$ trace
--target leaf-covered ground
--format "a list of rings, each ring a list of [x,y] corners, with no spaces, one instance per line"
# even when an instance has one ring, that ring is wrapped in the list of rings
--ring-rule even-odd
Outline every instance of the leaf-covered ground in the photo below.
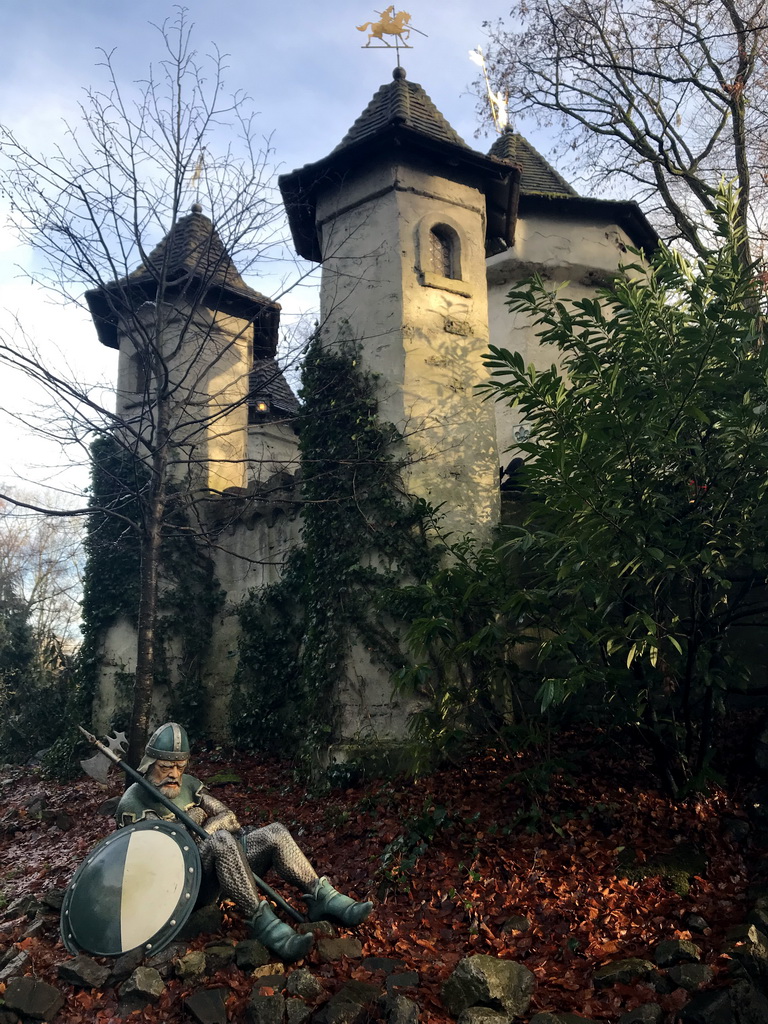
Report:
[[[665,1007],[669,1024],[688,997],[681,989],[660,998],[641,984],[595,991],[590,980],[597,966],[628,957],[652,957],[653,946],[663,939],[693,937],[715,973],[715,984],[723,980],[727,959],[722,953],[726,929],[745,918],[752,867],[760,863],[762,853],[751,840],[729,838],[744,812],[723,789],[675,804],[658,791],[638,752],[621,749],[596,736],[565,741],[547,755],[539,750],[511,756],[493,752],[413,782],[377,782],[313,797],[296,782],[289,764],[215,750],[194,761],[192,773],[209,780],[231,766],[243,781],[215,784],[214,791],[247,823],[285,822],[322,874],[328,874],[342,891],[377,901],[375,913],[357,932],[366,956],[395,957],[420,975],[419,985],[405,993],[419,1002],[426,1020],[438,1024],[449,1021],[440,1001],[440,987],[462,957],[481,952],[521,961],[537,976],[537,987],[530,1011],[568,1011],[610,1022],[637,1005],[655,998]],[[79,991],[58,982],[55,965],[67,957],[52,918],[39,937],[21,939],[30,919],[8,912],[18,897],[64,886],[89,849],[112,829],[110,820],[96,815],[96,808],[109,794],[87,779],[65,787],[40,778],[33,770],[0,769],[0,889],[5,910],[0,911],[0,949],[16,943],[29,953],[34,974],[67,992],[67,1004],[56,1020],[69,1024],[116,1019],[117,994]],[[706,855],[684,896],[655,875],[634,883],[617,875],[621,862],[651,863],[660,855],[694,848]],[[313,953],[308,962],[330,996],[348,978],[383,982],[355,961],[320,966]],[[253,982],[233,966],[209,978],[209,984],[230,987],[229,1019],[240,1022]],[[171,980],[159,1004],[130,1019],[173,1024],[184,1020],[182,982]],[[245,937],[245,925],[232,907],[225,917],[225,934],[234,940]],[[711,927],[693,936],[685,929],[685,914],[699,913]],[[528,931],[509,926],[515,916],[530,920]],[[199,948],[217,936],[205,936],[190,945]]]

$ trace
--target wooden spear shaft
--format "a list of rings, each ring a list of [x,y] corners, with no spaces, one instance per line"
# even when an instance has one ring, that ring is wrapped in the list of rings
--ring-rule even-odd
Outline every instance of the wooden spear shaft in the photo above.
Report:
[[[160,803],[168,809],[192,832],[205,841],[210,835],[180,808],[176,805],[148,780],[124,761],[121,757],[84,728],[78,724],[79,730],[91,744],[118,766],[131,778],[149,792],[154,800]],[[296,921],[302,923],[306,921],[305,917],[294,908],[289,903],[248,867],[250,874],[257,888],[277,904]]]

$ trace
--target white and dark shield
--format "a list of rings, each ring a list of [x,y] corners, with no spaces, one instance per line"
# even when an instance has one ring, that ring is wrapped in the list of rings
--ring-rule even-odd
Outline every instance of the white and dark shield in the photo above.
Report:
[[[139,947],[155,953],[168,943],[180,930],[193,909],[201,882],[201,864],[196,844],[180,823],[152,820],[138,822],[120,829],[98,844],[76,872],[65,894],[61,916],[61,931],[65,948],[73,954],[83,951],[98,955],[117,956]]]

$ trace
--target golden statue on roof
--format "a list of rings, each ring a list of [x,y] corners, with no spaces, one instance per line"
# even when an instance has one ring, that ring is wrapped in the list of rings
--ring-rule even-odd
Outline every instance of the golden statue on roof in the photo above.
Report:
[[[396,37],[395,47],[401,46],[409,48],[405,42],[409,37],[411,30],[409,26],[411,15],[405,11],[395,11],[395,6],[391,5],[382,12],[375,12],[380,15],[380,20],[376,22],[370,21],[358,26],[357,30],[363,32],[370,29],[365,47],[370,47],[373,39],[379,40],[382,45],[389,47],[393,45],[384,38],[387,35]]]

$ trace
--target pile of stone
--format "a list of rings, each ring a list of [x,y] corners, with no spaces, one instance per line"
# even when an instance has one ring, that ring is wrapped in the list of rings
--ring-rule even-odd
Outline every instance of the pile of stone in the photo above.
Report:
[[[221,910],[210,906],[193,914],[179,940],[147,959],[137,950],[105,966],[82,953],[58,964],[59,987],[29,976],[30,955],[14,946],[0,958],[0,980],[6,987],[0,1006],[0,1024],[53,1020],[65,1004],[64,986],[95,990],[116,989],[123,1018],[159,1001],[169,980],[181,979],[185,993],[184,1005],[188,1019],[199,1024],[227,1024],[227,987],[209,987],[211,975],[232,965],[251,979],[252,987],[245,1014],[246,1024],[359,1024],[376,1019],[392,1024],[416,1024],[424,1018],[413,996],[421,979],[401,961],[386,957],[362,957],[362,946],[356,937],[339,937],[326,922],[297,926],[315,932],[315,948],[322,964],[351,959],[370,974],[371,981],[350,980],[328,999],[323,981],[305,967],[284,967],[255,939],[236,943],[221,939],[191,951],[184,940],[217,931],[221,925]],[[744,925],[732,929],[726,949],[730,963],[728,987],[712,988],[713,970],[701,961],[701,950],[695,941],[681,939],[661,940],[652,952],[652,959],[630,958],[612,962],[596,970],[591,981],[596,989],[640,982],[647,988],[648,1002],[620,1016],[617,1024],[661,1024],[664,1014],[658,999],[681,988],[692,995],[678,1017],[680,1024],[768,1024],[768,898],[753,909]],[[522,963],[492,956],[476,955],[463,959],[442,987],[444,1008],[461,1024],[508,1024],[524,1020],[532,1024],[597,1024],[575,1014],[542,1012],[529,1016],[536,978]],[[38,904],[16,909],[37,915],[26,931],[31,936],[56,924],[59,893],[50,893]],[[691,934],[707,932],[707,921],[689,914],[684,923]]]

